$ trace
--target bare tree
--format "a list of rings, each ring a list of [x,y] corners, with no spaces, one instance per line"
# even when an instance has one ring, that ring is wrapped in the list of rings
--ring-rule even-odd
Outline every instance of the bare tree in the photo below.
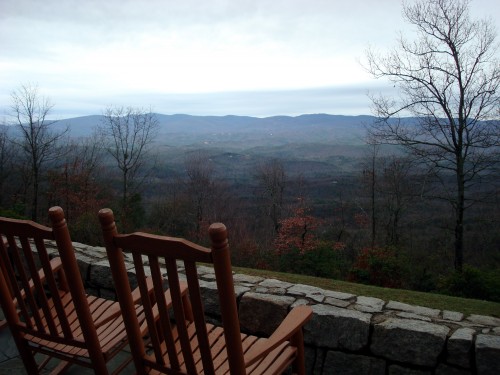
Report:
[[[39,189],[42,171],[45,164],[58,156],[60,151],[57,146],[59,141],[63,137],[67,130],[56,132],[51,130],[50,126],[55,122],[47,120],[47,118],[53,106],[48,98],[41,95],[37,86],[29,85],[23,85],[12,93],[12,112],[21,133],[21,138],[14,141],[19,147],[20,151],[27,157],[30,167],[32,182],[32,192],[31,215],[32,220],[37,221]]]
[[[57,204],[63,207],[66,219],[70,220],[72,219],[76,220],[81,214],[98,211],[99,198],[99,194],[102,189],[99,185],[97,178],[102,171],[101,165],[102,161],[102,144],[101,139],[96,130],[90,136],[83,138],[70,140],[66,146],[67,150],[64,156],[59,161],[58,166],[53,171],[49,172],[49,182],[51,186],[48,196],[51,205]]]
[[[377,203],[376,205],[377,197],[377,182],[378,176],[377,163],[379,156],[380,149],[380,145],[375,142],[368,140],[370,147],[365,166],[363,169],[363,178],[364,182],[368,188],[370,196],[371,242],[371,248],[374,249],[376,241],[377,213]]]
[[[372,50],[367,51],[367,69],[376,78],[387,78],[399,89],[399,97],[371,96],[375,111],[381,120],[372,124],[371,133],[376,139],[388,143],[401,145],[424,161],[442,176],[453,176],[455,182],[445,198],[452,206],[455,214],[454,239],[455,269],[461,273],[464,259],[464,212],[475,200],[468,193],[472,186],[491,172],[494,164],[498,162],[498,150],[500,143],[500,126],[498,121],[500,65],[497,55],[496,34],[491,20],[472,20],[469,14],[469,0],[420,0],[413,3],[403,3],[403,14],[406,21],[417,28],[416,40],[409,41],[401,35],[395,48],[385,56],[379,55]],[[400,122],[401,116],[416,116],[416,123]]]
[[[216,182],[214,174],[214,167],[207,153],[203,151],[196,151],[186,155],[184,163],[187,176],[187,191],[193,206],[196,226],[194,235],[198,242],[201,238],[203,225],[206,225],[209,216],[208,211],[214,200],[216,188],[215,189]]]
[[[255,175],[259,185],[260,197],[263,201],[264,208],[266,212],[266,216],[271,219],[275,235],[279,232],[281,220],[283,219],[284,192],[286,184],[286,173],[281,160],[273,159],[256,167]]]
[[[4,189],[4,185],[7,180],[13,171],[13,154],[14,150],[10,141],[6,127],[0,125],[0,190],[2,193],[0,196],[0,208],[5,204],[5,198],[4,194],[6,190]]]
[[[121,173],[122,183],[122,215],[124,220],[128,209],[128,204],[130,197],[137,191],[135,190],[140,184],[139,173],[148,159],[151,145],[157,133],[159,124],[155,115],[150,111],[145,111],[141,109],[129,107],[127,108],[121,107],[111,108],[105,109],[104,118],[99,127],[104,139],[107,143],[107,149],[109,153],[115,161]]]
[[[400,246],[401,225],[406,212],[411,202],[414,198],[418,187],[416,181],[418,178],[415,168],[413,168],[414,161],[409,157],[392,155],[386,157],[381,160],[381,174],[378,188],[382,199],[382,212],[386,236],[386,243],[389,245]]]

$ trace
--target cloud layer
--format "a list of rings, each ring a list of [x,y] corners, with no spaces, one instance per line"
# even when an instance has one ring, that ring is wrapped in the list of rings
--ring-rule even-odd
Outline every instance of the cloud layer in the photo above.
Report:
[[[53,100],[60,114],[89,114],[111,103],[143,106],[151,105],[161,111],[170,113],[185,112],[196,114],[253,114],[257,115],[323,112],[350,114],[354,111],[366,114],[369,110],[365,92],[374,84],[360,64],[368,44],[383,48],[391,45],[398,30],[408,31],[401,19],[400,2],[392,0],[375,2],[368,0],[337,1],[333,0],[220,0],[205,2],[194,0],[99,1],[5,0],[0,3],[0,111],[7,112],[10,92],[23,83],[38,83],[41,90]],[[493,0],[476,0],[478,7],[493,6]]]

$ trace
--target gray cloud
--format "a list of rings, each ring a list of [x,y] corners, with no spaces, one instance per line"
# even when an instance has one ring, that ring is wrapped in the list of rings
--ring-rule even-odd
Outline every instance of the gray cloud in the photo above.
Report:
[[[309,113],[321,112],[345,114],[369,112],[369,102],[365,93],[375,85],[357,62],[369,43],[382,49],[392,45],[397,31],[405,27],[400,14],[400,0],[353,0],[348,2],[332,0],[216,0],[207,2],[195,0],[105,0],[2,0],[0,4],[0,115],[7,112],[11,92],[20,85],[29,82],[38,83],[42,92],[52,98],[59,116],[99,113],[108,104],[151,106],[165,113],[245,114],[261,116],[276,114]],[[473,0],[473,15],[500,14],[500,5],[495,0]]]

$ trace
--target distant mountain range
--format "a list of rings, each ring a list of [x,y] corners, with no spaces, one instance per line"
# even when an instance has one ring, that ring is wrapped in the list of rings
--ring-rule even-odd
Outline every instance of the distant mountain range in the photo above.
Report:
[[[290,143],[357,144],[363,144],[367,125],[376,119],[371,116],[347,116],[323,114],[307,114],[294,117],[288,116],[277,116],[262,118],[230,115],[226,116],[194,116],[182,114],[167,115],[156,114],[159,124],[159,132],[156,141],[160,144],[172,146],[202,145],[209,146],[219,146],[241,148],[255,147],[260,145],[271,146],[280,146]],[[104,118],[102,114],[61,120],[53,125],[55,129],[69,127],[71,136],[77,137],[88,136]]]
[[[171,115],[156,114],[159,124],[159,131],[155,139],[155,151],[163,165],[178,171],[183,170],[186,152],[203,149],[225,174],[242,182],[249,178],[248,172],[262,161],[271,158],[275,158],[286,161],[286,169],[292,174],[299,174],[305,178],[323,176],[331,180],[332,170],[338,175],[351,173],[358,168],[359,159],[365,155],[366,147],[366,127],[376,119],[371,116],[348,116],[321,114],[307,114],[294,117],[288,116],[277,116],[262,118],[242,116],[194,116],[181,114]],[[102,114],[61,120],[51,125],[55,131],[68,127],[70,136],[75,138],[89,136],[105,118]],[[17,127],[10,127],[10,131],[16,132]]]

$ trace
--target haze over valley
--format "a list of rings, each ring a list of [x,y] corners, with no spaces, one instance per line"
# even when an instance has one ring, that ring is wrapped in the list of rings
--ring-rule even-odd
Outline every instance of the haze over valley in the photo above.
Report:
[[[217,170],[225,170],[222,174],[243,181],[248,180],[249,168],[270,159],[278,159],[285,163],[290,174],[306,177],[325,177],[331,180],[334,175],[353,173],[360,159],[366,155],[366,127],[376,119],[371,116],[347,116],[323,114],[307,114],[299,116],[277,116],[261,118],[246,116],[194,116],[183,114],[167,115],[155,114],[159,126],[157,135],[152,146],[160,164],[182,169],[186,153],[201,150],[210,155]],[[101,115],[95,115],[62,120],[55,123],[53,127],[58,130],[68,128],[70,137],[89,137],[105,117]]]

